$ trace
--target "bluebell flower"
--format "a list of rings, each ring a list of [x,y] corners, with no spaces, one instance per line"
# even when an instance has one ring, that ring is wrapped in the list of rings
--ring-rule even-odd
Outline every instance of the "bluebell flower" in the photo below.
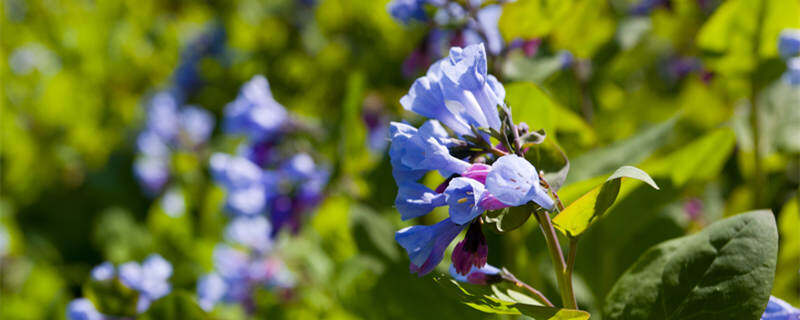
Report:
[[[226,132],[245,135],[254,141],[270,140],[280,133],[288,120],[288,114],[284,107],[273,98],[268,81],[264,76],[256,75],[248,82],[243,85],[237,98],[226,106],[224,111],[225,117],[224,127]]]
[[[504,41],[500,33],[499,26],[499,20],[502,13],[502,5],[494,4],[481,8],[477,13],[476,20],[483,33],[486,38],[486,45],[489,52],[494,55],[500,54],[504,45]]]
[[[786,302],[773,296],[770,296],[766,309],[763,315],[762,314],[761,320],[800,320],[800,309],[796,308],[792,306]]]
[[[471,221],[483,213],[485,210],[478,205],[486,190],[483,184],[476,180],[469,178],[459,177],[451,180],[444,193],[446,196],[446,200],[449,207],[449,215],[452,222],[456,224],[462,225]]]
[[[164,141],[172,141],[177,137],[179,130],[179,103],[174,95],[168,92],[164,91],[155,94],[150,101],[147,113],[147,128],[152,131]]]
[[[216,273],[212,273],[199,278],[197,285],[197,293],[198,305],[206,311],[208,312],[212,310],[215,305],[225,297],[227,289],[227,285],[224,279]]]
[[[515,155],[506,155],[501,157],[492,164],[492,168],[486,179],[486,186],[489,192],[501,202],[510,206],[519,206],[531,201],[548,210],[553,208],[554,203],[545,190],[541,187],[538,174],[536,168],[525,159]]]
[[[449,271],[451,276],[458,281],[468,283],[479,285],[484,285],[502,282],[501,270],[493,266],[487,264],[482,267],[471,267],[465,275],[457,273],[455,266],[451,264]]]
[[[156,134],[154,131],[146,129],[139,134],[136,141],[136,145],[139,152],[146,156],[153,157],[168,157],[171,152],[168,142],[163,140],[160,135]]]
[[[779,39],[778,50],[782,58],[787,59],[791,57],[796,56],[800,53],[800,29],[785,29],[780,32]]]
[[[266,207],[268,198],[267,193],[267,175],[263,170],[246,158],[237,156],[231,156],[221,153],[216,153],[210,157],[210,168],[212,175],[216,181],[224,186],[227,190],[226,203],[226,208],[231,212],[238,215],[255,215],[263,212]]]
[[[452,222],[448,217],[437,224],[430,226],[413,226],[405,228],[396,232],[395,239],[407,252],[411,261],[410,267],[411,273],[417,273],[422,276],[430,272],[441,262],[446,248],[453,240],[466,226],[459,225]]]
[[[214,248],[213,255],[213,260],[215,269],[220,276],[227,279],[234,279],[246,277],[249,260],[248,253],[235,249],[227,245],[218,245]]]
[[[152,301],[156,300],[168,294],[172,290],[168,280],[172,273],[172,265],[157,254],[150,255],[141,265],[135,262],[128,262],[120,265],[118,271],[120,281],[126,286],[139,292],[140,293],[138,301],[137,310],[140,313],[146,311]]]
[[[488,256],[488,246],[484,235],[481,228],[481,221],[476,221],[471,223],[465,235],[464,239],[457,244],[452,253],[451,257],[452,263],[457,273],[461,274],[465,274],[469,271],[471,267],[483,267],[486,263]]]
[[[172,188],[166,192],[161,200],[160,205],[163,211],[169,216],[173,218],[177,218],[183,216],[186,211],[186,201],[183,192],[178,188]]]
[[[181,111],[180,118],[182,131],[188,140],[190,146],[195,146],[205,143],[208,139],[214,127],[214,117],[209,111],[193,106],[185,106]]]
[[[425,215],[435,208],[446,204],[446,199],[445,194],[437,193],[423,185],[415,182],[404,182],[399,184],[399,188],[395,203],[396,208],[400,212],[402,221]]]
[[[787,60],[787,69],[783,75],[783,80],[790,85],[795,86],[800,86],[800,57],[795,57]]]
[[[449,56],[433,64],[429,69],[426,75],[416,80],[412,86],[408,94],[401,98],[400,102],[404,108],[428,118],[436,119],[460,136],[473,135],[470,126],[492,128],[500,130],[500,121],[497,106],[503,103],[505,92],[503,87],[494,76],[487,74],[486,52],[482,43],[461,48],[456,47],[451,48]]]
[[[450,155],[448,147],[450,143],[445,131],[437,121],[429,120],[418,129],[403,123],[391,122],[392,143],[389,152],[393,167],[402,168],[408,168],[408,171],[423,171],[438,170],[443,177],[463,172],[469,167],[469,163]]]
[[[151,195],[156,194],[161,191],[168,181],[170,176],[169,163],[169,159],[159,157],[140,156],[134,162],[134,174],[141,184],[143,189]]]
[[[400,21],[407,24],[412,20],[424,21],[428,19],[425,10],[424,5],[430,1],[426,0],[394,0],[387,4],[387,10],[391,16]]]
[[[226,227],[225,236],[228,241],[242,245],[257,251],[262,252],[269,250],[272,246],[272,241],[271,236],[272,228],[268,220],[262,215],[258,215],[251,217],[237,217]]]
[[[93,268],[91,272],[91,277],[96,281],[106,281],[115,278],[115,270],[114,265],[110,262],[107,261]]]
[[[70,320],[103,320],[107,318],[104,315],[97,311],[95,307],[92,302],[88,299],[84,298],[79,298],[71,301],[67,307],[66,318]]]

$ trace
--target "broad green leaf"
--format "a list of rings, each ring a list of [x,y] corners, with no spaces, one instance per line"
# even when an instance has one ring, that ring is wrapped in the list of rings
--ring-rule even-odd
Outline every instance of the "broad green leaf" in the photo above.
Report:
[[[615,201],[619,193],[622,182],[622,178],[631,178],[642,181],[656,189],[659,189],[655,182],[643,171],[637,168],[628,166],[624,166],[615,171],[604,183],[596,187],[569,205],[553,219],[556,228],[568,236],[575,237],[581,234],[590,226],[598,220]]]
[[[510,289],[503,289],[504,285],[499,284],[487,286],[483,286],[461,283],[445,276],[440,276],[434,279],[440,285],[467,305],[477,310],[488,313],[517,315],[522,314],[537,320],[584,320],[589,319],[590,314],[584,311],[543,306],[532,298],[518,291]]]
[[[182,290],[178,290],[170,294],[155,301],[140,318],[144,320],[167,319],[185,320],[204,319],[208,318],[205,313],[197,304],[193,294]]]
[[[484,222],[494,229],[494,231],[500,233],[504,233],[515,229],[521,226],[529,219],[531,214],[536,209],[529,205],[505,208],[500,210],[490,211],[484,216]]]
[[[666,157],[643,164],[643,168],[654,176],[667,176],[671,178],[675,186],[681,186],[692,180],[700,181],[716,177],[727,159],[735,144],[735,136],[731,128],[720,128],[709,133]]]
[[[699,233],[667,241],[651,248],[619,279],[607,297],[607,302],[604,311],[605,319],[648,320],[673,319],[758,319],[765,309],[774,276],[778,246],[778,237],[774,217],[769,210],[745,213],[714,223]]]
[[[137,312],[136,307],[139,296],[138,292],[124,285],[116,278],[108,281],[91,281],[84,287],[84,296],[92,301],[97,310],[103,314],[115,316],[134,316]]]
[[[585,180],[608,172],[623,165],[634,165],[644,160],[660,147],[666,144],[668,137],[672,131],[678,118],[677,115],[671,119],[643,131],[627,139],[615,143],[607,147],[590,151],[576,158],[572,159],[571,164],[571,171],[566,182],[567,184]]]
[[[382,253],[387,256],[390,260],[397,260],[400,256],[394,238],[395,227],[389,221],[382,217],[376,212],[368,207],[358,204],[351,206],[350,219],[350,226],[351,230],[356,230],[356,226],[361,226],[365,232],[369,241]],[[362,239],[353,239],[357,242]]]
[[[512,2],[505,5],[499,23],[499,28],[501,33],[506,41],[510,41],[518,38],[527,39],[543,37],[549,34],[566,15],[568,15],[573,5],[573,1],[561,0],[519,0],[521,1]]]
[[[612,38],[614,34],[616,23],[612,17],[609,8],[608,1],[602,0],[586,0],[574,2],[570,9],[569,15],[554,22],[558,25],[553,31],[553,46],[557,49],[562,49],[567,50],[579,58],[591,58],[598,49]]]
[[[542,57],[527,58],[522,52],[516,52],[512,51],[503,65],[503,74],[505,78],[514,81],[530,81],[539,85],[552,75],[562,69],[563,62],[561,56],[557,55]]]

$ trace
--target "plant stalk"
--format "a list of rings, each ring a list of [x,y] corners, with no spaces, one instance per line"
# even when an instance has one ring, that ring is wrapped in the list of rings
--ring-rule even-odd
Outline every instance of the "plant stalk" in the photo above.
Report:
[[[535,214],[541,230],[544,234],[551,257],[552,262],[557,274],[557,279],[563,304],[566,308],[573,309],[577,309],[577,303],[571,289],[571,277],[568,278],[566,265],[562,251],[555,230],[549,217],[546,212],[536,212]]]

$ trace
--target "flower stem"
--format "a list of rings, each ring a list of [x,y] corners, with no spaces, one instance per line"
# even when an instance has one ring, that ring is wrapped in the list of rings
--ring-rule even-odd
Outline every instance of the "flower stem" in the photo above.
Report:
[[[571,277],[568,277],[566,264],[564,258],[556,233],[549,216],[546,212],[535,212],[535,214],[541,230],[544,234],[554,268],[556,271],[558,284],[560,291],[562,302],[566,308],[577,309],[577,303],[571,289]]]
[[[577,301],[576,301],[573,289],[572,276],[575,263],[576,255],[577,251],[578,237],[570,237],[569,251],[566,265],[565,276],[564,274],[566,287],[569,296],[572,300],[572,302],[576,307],[577,310]]]
[[[553,307],[554,306],[541,292],[529,285],[521,281],[514,275],[505,268],[502,268],[502,275],[503,279],[512,283],[516,286],[523,288],[527,290],[534,295],[534,299],[543,304],[547,306]]]

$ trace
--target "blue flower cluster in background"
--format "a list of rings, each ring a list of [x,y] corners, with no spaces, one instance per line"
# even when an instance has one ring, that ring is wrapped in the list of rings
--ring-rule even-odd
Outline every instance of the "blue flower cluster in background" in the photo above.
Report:
[[[152,254],[140,264],[136,262],[127,262],[116,267],[111,262],[105,262],[95,267],[91,273],[92,281],[107,283],[114,281],[118,281],[125,287],[139,293],[136,302],[136,313],[141,314],[148,310],[151,303],[169,294],[171,290],[169,280],[173,271],[172,265],[158,254]],[[86,298],[79,298],[72,301],[67,307],[67,318],[73,320],[114,319],[116,315],[105,315],[98,311],[93,302]]]
[[[762,314],[761,320],[800,320],[800,309],[796,308],[792,306],[786,302],[773,296],[770,296],[766,309],[763,315]]]
[[[433,64],[426,75],[416,80],[407,95],[399,100],[405,109],[431,119],[418,128],[394,121],[391,125],[391,145],[389,150],[394,177],[399,189],[395,204],[403,220],[424,216],[439,206],[449,206],[449,217],[432,226],[411,226],[396,232],[396,240],[407,252],[411,261],[410,270],[422,276],[433,270],[443,258],[445,248],[466,228],[465,238],[455,246],[452,256],[453,268],[466,282],[476,267],[483,272],[474,275],[475,279],[499,273],[486,267],[488,249],[479,218],[485,211],[523,205],[531,201],[546,209],[553,209],[554,202],[540,185],[537,170],[526,160],[514,154],[509,154],[504,146],[492,146],[487,132],[491,130],[500,131],[505,127],[501,122],[510,120],[508,113],[501,119],[499,107],[504,107],[505,90],[495,77],[487,73],[486,53],[482,43],[463,48],[453,47],[449,56]],[[447,179],[434,191],[418,182],[427,172],[435,170]],[[479,151],[469,154],[455,154],[456,149]],[[448,129],[454,133],[455,137],[450,136]]]
[[[781,57],[786,61],[787,69],[784,73],[783,76],[784,81],[789,84],[795,86],[800,86],[800,29],[785,29],[780,33],[779,40],[778,49]]]
[[[322,192],[328,181],[328,170],[316,164],[313,158],[308,154],[294,151],[290,157],[281,157],[278,147],[281,138],[291,129],[288,112],[273,99],[266,78],[256,75],[252,80],[245,84],[236,100],[225,107],[225,131],[230,134],[246,136],[246,140],[238,149],[238,155],[215,153],[210,160],[210,168],[214,180],[226,190],[226,210],[235,216],[250,216],[263,215],[268,217],[273,228],[272,232],[273,236],[285,227],[296,233],[299,230],[303,216],[317,205],[322,198]]]
[[[271,236],[271,227],[269,222],[263,215],[249,217],[243,216],[235,218],[227,227],[225,233],[226,242],[216,246],[213,253],[214,271],[198,280],[197,291],[198,302],[202,308],[208,311],[212,310],[217,303],[234,303],[241,304],[247,311],[253,311],[254,305],[254,291],[260,288],[269,289],[290,290],[294,285],[294,276],[287,268],[282,259],[274,252]]]

